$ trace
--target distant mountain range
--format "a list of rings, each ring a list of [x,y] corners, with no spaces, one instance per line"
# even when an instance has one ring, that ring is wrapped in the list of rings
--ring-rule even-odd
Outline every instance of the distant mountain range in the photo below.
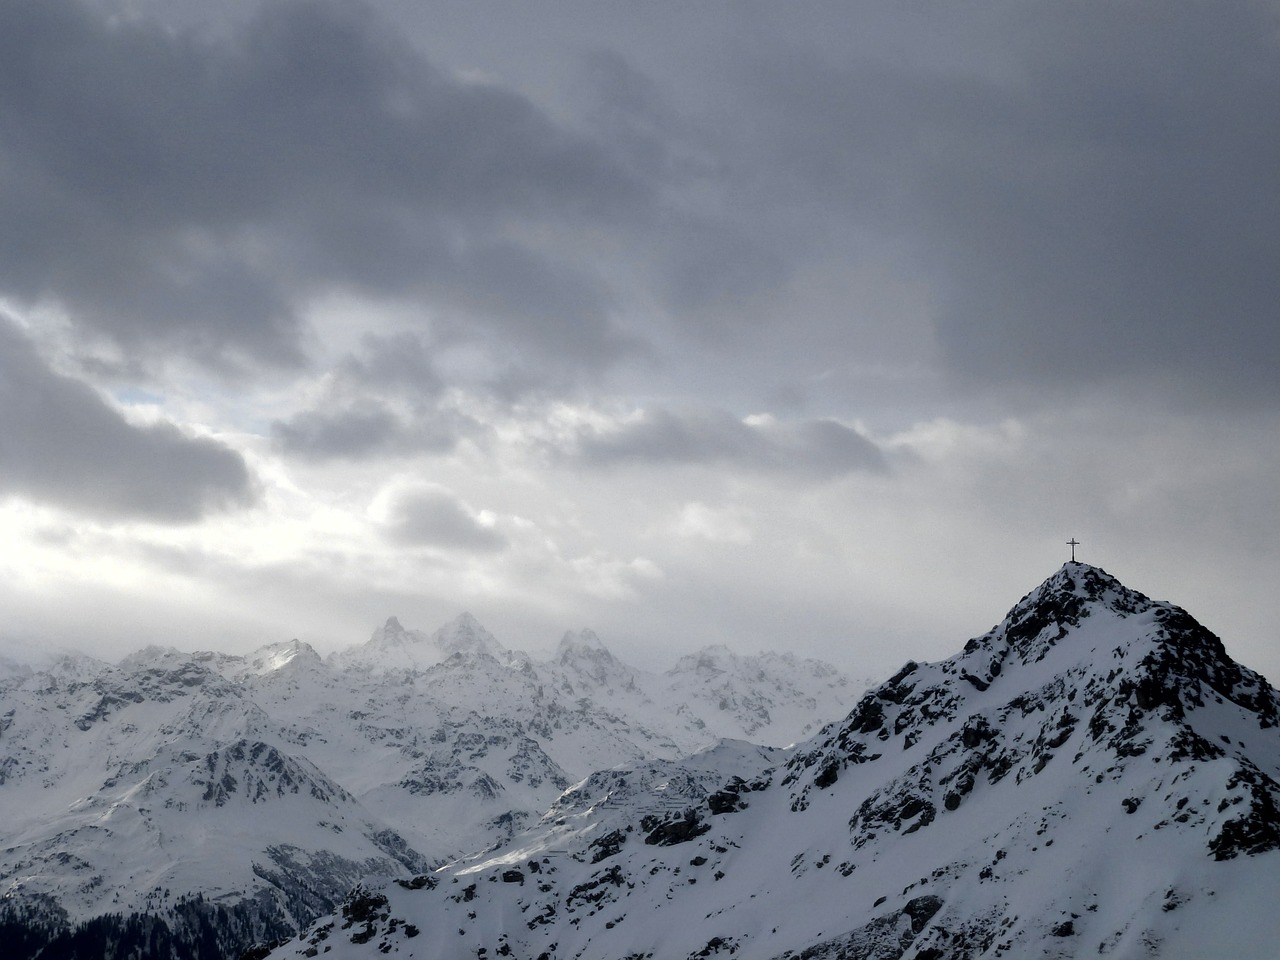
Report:
[[[498,848],[407,879],[366,885],[271,956],[374,960],[379,957],[619,960],[725,957],[759,960],[967,960],[992,957],[1272,960],[1280,951],[1280,696],[1261,676],[1231,660],[1219,639],[1177,606],[1151,600],[1093,566],[1071,562],[1020,601],[999,624],[941,663],[907,663],[894,677],[859,697],[842,719],[788,750],[727,741],[685,759],[629,759],[582,779]]]
[[[226,957],[253,942],[288,935],[334,907],[358,882],[411,878],[462,855],[496,847],[530,826],[570,787],[598,769],[679,759],[731,736],[781,746],[810,735],[859,695],[863,687],[829,665],[784,654],[737,655],[722,647],[702,650],[661,674],[624,665],[589,631],[567,635],[548,662],[508,649],[466,614],[429,635],[388,619],[366,643],[322,659],[304,642],[275,643],[246,656],[147,648],[113,665],[83,657],[65,657],[37,670],[6,662],[0,672],[0,938],[5,960],[66,957]]]

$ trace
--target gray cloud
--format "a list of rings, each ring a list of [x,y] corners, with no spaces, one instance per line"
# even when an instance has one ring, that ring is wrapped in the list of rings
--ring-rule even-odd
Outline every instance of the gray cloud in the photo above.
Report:
[[[273,437],[283,449],[311,459],[356,458],[385,451],[393,446],[405,429],[402,420],[382,403],[368,401],[359,407],[339,410],[306,410],[285,421],[277,421],[272,426]]]
[[[507,538],[499,531],[484,523],[450,491],[432,486],[420,486],[395,491],[389,498],[385,528],[390,537],[400,543],[482,553],[496,552],[508,546]]]
[[[971,384],[1052,388],[1126,381],[1190,399],[1280,400],[1280,325],[1274,321],[1280,291],[1280,180],[1280,131],[1268,120],[1280,95],[1280,64],[1274,45],[1280,22],[1273,5],[1131,5],[1060,5],[1032,16],[1004,5],[975,16],[933,9],[937,23],[906,17],[894,40],[907,49],[928,50],[931,37],[953,37],[938,67],[903,58],[789,59],[752,73],[768,163],[791,184],[803,183],[806,202],[880,235],[886,248],[902,251],[899,270],[924,277],[937,296],[937,326],[946,366]]]
[[[367,458],[373,456],[412,456],[423,453],[444,453],[453,449],[462,439],[479,437],[486,428],[473,418],[442,403],[444,382],[436,367],[434,354],[422,337],[409,333],[363,336],[359,350],[344,357],[329,374],[326,392],[314,406],[271,424],[271,435],[281,450],[314,461]]]
[[[598,279],[567,266],[553,248],[509,237],[521,222],[560,227],[608,222],[643,200],[647,189],[616,165],[602,148],[557,126],[523,97],[491,86],[461,83],[437,72],[364,5],[288,0],[263,4],[253,18],[227,35],[185,33],[74,0],[0,6],[0,213],[7,226],[0,248],[0,291],[27,303],[47,298],[69,307],[75,319],[138,351],[179,351],[213,363],[247,358],[280,364],[301,362],[299,307],[310,294],[338,285],[382,297],[422,297],[545,354],[610,359],[620,347]]]
[[[750,137],[751,123],[740,129],[726,128],[718,119],[690,108],[684,83],[648,75],[617,50],[595,49],[583,58],[577,93],[585,122],[598,140],[611,144],[615,157],[661,197],[653,208],[637,212],[622,232],[639,240],[628,253],[631,266],[687,332],[700,337],[720,337],[728,327],[738,329],[768,321],[747,308],[758,295],[786,284],[801,258],[792,237],[779,235],[769,188],[761,189],[770,171],[743,162],[742,139]]]
[[[894,349],[893,310],[841,284],[862,265],[925,289],[945,368],[967,386],[1062,390],[1132,381],[1189,399],[1279,400],[1276,254],[1280,245],[1280,133],[1266,120],[1280,92],[1273,6],[1059,5],[1037,17],[1001,0],[977,8],[828,4],[689,13],[679,4],[647,25],[637,16],[572,3],[541,19],[523,13],[496,27],[486,13],[441,10],[420,30],[483,38],[470,49],[520,47],[529,60],[545,60],[559,16],[582,27],[573,40],[594,48],[567,98],[546,108],[495,83],[465,83],[436,68],[384,18],[402,7],[289,0],[261,4],[244,22],[222,31],[186,32],[75,0],[0,5],[0,293],[24,304],[51,299],[137,357],[179,351],[208,362],[304,363],[304,306],[330,290],[415,304],[439,344],[469,342],[492,357],[491,387],[509,395],[542,384],[582,383],[621,359],[732,344],[740,364],[788,381],[813,376],[817,367]],[[542,32],[512,44],[513,28]],[[714,62],[698,55],[716,34]]]
[[[255,500],[254,482],[244,461],[238,453],[213,439],[190,437],[168,423],[134,427],[87,385],[50,370],[15,324],[0,315],[0,492],[64,507],[104,519],[138,519],[169,523],[193,522],[213,512],[246,506]]]
[[[365,399],[344,407],[307,410],[271,425],[273,438],[283,450],[310,460],[357,459],[373,456],[411,456],[423,453],[444,453],[453,449],[462,438],[479,434],[483,426],[465,415],[444,408],[424,409],[411,416],[398,414],[378,399]]]
[[[384,336],[366,334],[362,339],[360,353],[347,356],[339,365],[339,375],[345,380],[364,388],[380,387],[404,391],[414,396],[428,398],[438,396],[443,386],[432,353],[420,336],[403,332]]]
[[[581,430],[572,456],[584,463],[599,466],[618,464],[726,464],[754,470],[823,476],[835,476],[856,471],[885,471],[885,459],[875,444],[858,432],[832,419],[799,421],[741,420],[723,411],[710,409],[676,411],[657,408],[646,410],[640,417],[608,427]]]

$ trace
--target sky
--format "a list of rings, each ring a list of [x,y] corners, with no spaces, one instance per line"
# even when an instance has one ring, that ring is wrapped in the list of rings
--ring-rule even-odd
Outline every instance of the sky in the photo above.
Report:
[[[1150,596],[1179,603],[1223,638],[1229,653],[1272,678],[1280,676],[1280,375],[1280,125],[1280,8],[1275,3],[757,2],[402,0],[8,0],[0,8],[0,654],[70,648],[113,659],[146,644],[240,652],[297,636],[324,653],[362,641],[388,616],[427,631],[468,610],[510,647],[549,651],[567,629],[593,628],[624,661],[659,669],[707,643],[824,658],[865,677],[954,653],[1067,560],[1071,550]]]

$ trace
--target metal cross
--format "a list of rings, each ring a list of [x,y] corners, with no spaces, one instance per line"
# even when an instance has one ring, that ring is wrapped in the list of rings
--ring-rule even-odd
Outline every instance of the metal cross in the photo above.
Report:
[[[1071,561],[1075,563],[1075,547],[1079,545],[1079,541],[1077,541],[1074,537],[1066,543],[1071,547]]]

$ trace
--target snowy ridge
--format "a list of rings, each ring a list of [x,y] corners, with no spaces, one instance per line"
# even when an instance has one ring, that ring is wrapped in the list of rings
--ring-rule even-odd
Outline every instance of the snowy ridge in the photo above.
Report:
[[[372,875],[394,876],[428,864],[384,823],[374,820],[352,795],[296,751],[296,743],[242,689],[195,658],[155,647],[133,655],[86,683],[36,673],[22,687],[37,696],[6,711],[3,735],[6,749],[0,776],[8,824],[2,856],[6,906],[56,903],[57,913],[73,919],[138,909],[163,910],[194,894],[237,899],[252,891],[258,895],[253,918],[264,929],[287,929],[333,900],[333,885]],[[311,863],[320,854],[326,859],[319,896],[309,889],[295,863]]]
[[[411,881],[357,891],[337,913],[278,950],[276,956],[376,957],[689,958],[721,955],[769,960],[857,957],[963,960],[979,957],[1272,958],[1280,941],[1280,917],[1271,902],[1280,877],[1280,697],[1259,675],[1231,661],[1219,640],[1182,609],[1144,597],[1096,568],[1071,562],[1016,605],[1002,622],[946,661],[906,665],[894,678],[866,694],[847,716],[791,751],[754,751],[732,746],[683,762],[633,764],[594,774],[566,793],[548,815],[488,857],[469,859]]]
[[[114,665],[69,657],[0,678],[0,938],[44,924],[56,933],[104,916],[141,914],[161,920],[175,939],[163,954],[192,955],[202,941],[234,954],[250,942],[284,935],[330,909],[357,883],[412,876],[453,858],[504,843],[540,818],[566,788],[597,770],[618,764],[667,762],[716,743],[722,733],[790,743],[810,725],[845,711],[858,687],[828,666],[788,661],[771,674],[749,658],[727,657],[724,674],[745,692],[739,699],[772,707],[769,723],[693,682],[624,665],[589,630],[567,636],[551,660],[542,662],[506,648],[466,613],[431,634],[407,629],[392,617],[366,643],[323,660],[306,642],[273,643],[245,656],[147,647]],[[103,937],[118,944],[125,935],[113,927]]]

